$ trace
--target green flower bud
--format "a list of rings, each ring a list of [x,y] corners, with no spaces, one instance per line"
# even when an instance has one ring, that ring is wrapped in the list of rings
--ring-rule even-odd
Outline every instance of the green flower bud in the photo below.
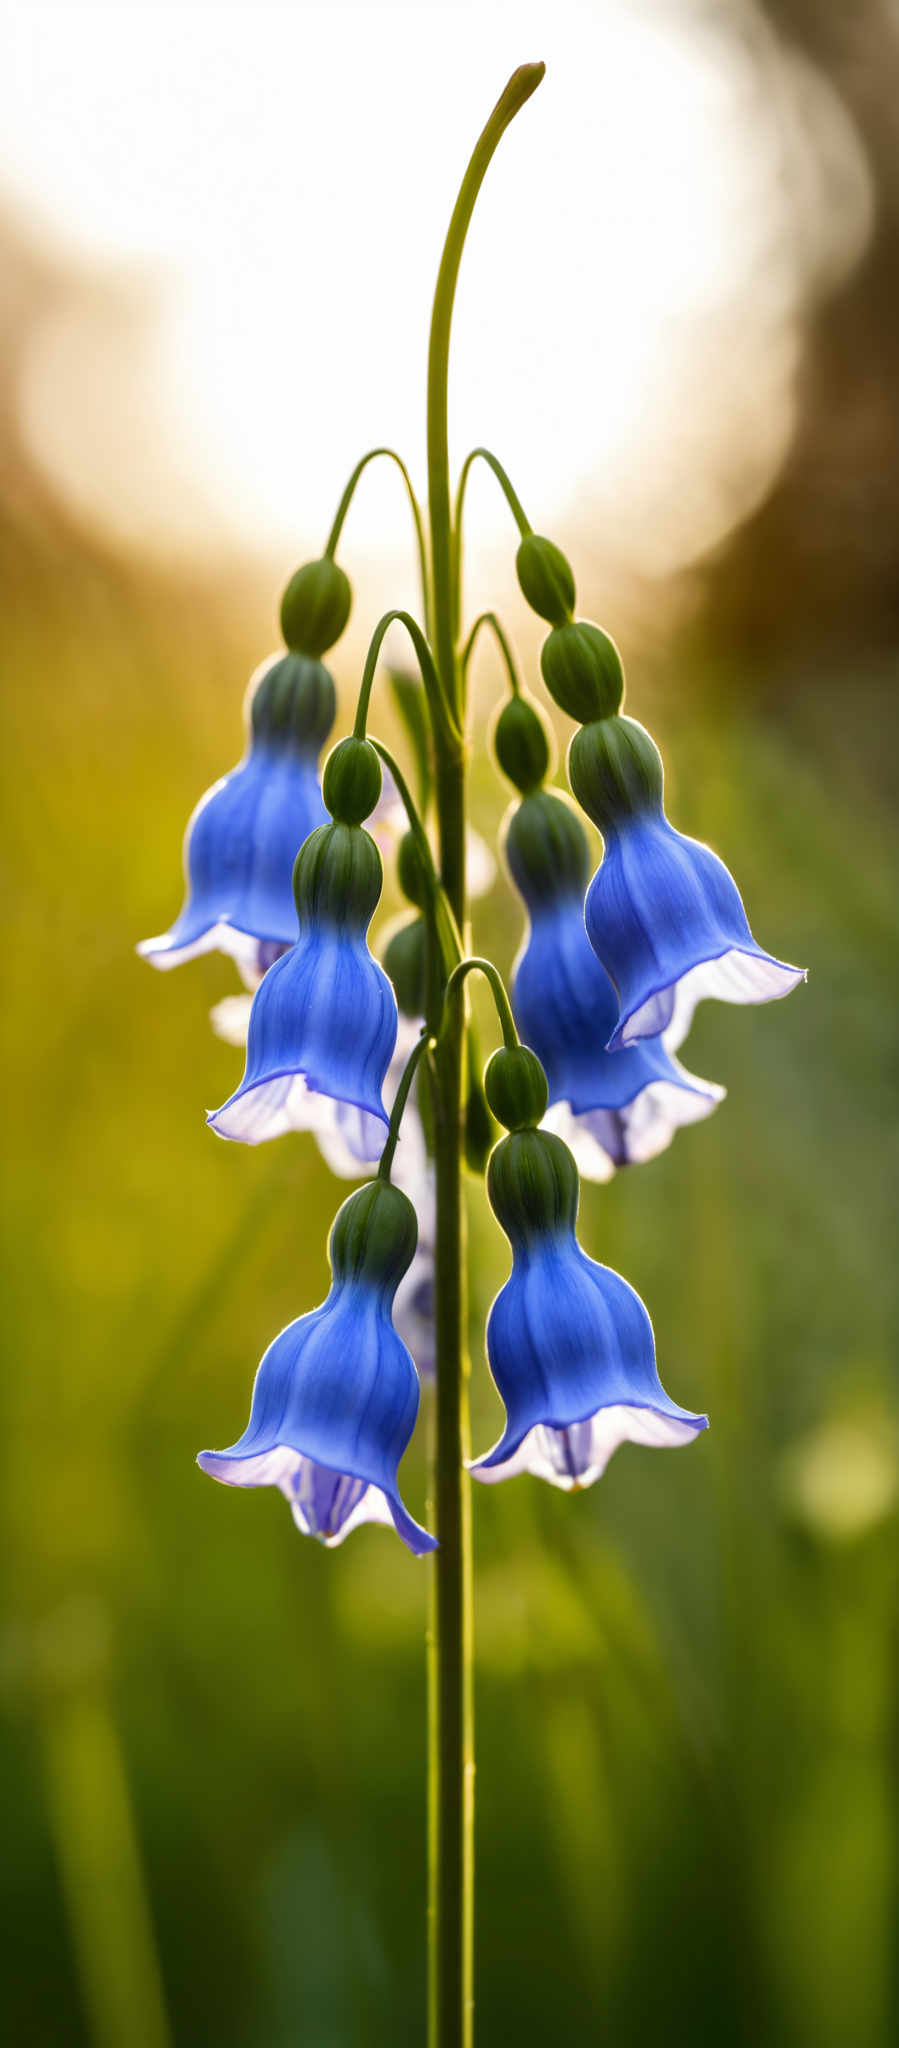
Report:
[[[382,780],[380,760],[369,740],[351,736],[339,742],[328,755],[323,774],[322,791],[325,806],[337,821],[347,824],[361,824],[373,811],[380,795]]]
[[[498,1121],[510,1131],[538,1125],[548,1106],[548,1088],[545,1074],[539,1059],[527,1046],[501,1047],[489,1060],[485,1075],[485,1091],[488,1104]]]
[[[337,641],[345,628],[351,610],[352,590],[346,574],[329,556],[301,565],[292,576],[285,590],[281,605],[281,626],[286,644],[291,651],[313,657],[321,655]]]
[[[640,723],[626,717],[614,717],[586,725],[574,737],[569,750],[568,771],[571,787],[580,805],[604,834],[623,816],[631,816],[647,809],[661,809],[663,794],[663,763],[656,745]]]
[[[534,700],[514,696],[504,704],[493,730],[493,747],[499,767],[518,790],[525,794],[537,789],[552,770],[554,751],[553,735],[546,719]]]
[[[425,904],[428,894],[428,881],[421,852],[414,835],[410,830],[405,833],[399,844],[397,860],[397,874],[400,887],[407,900],[420,908]]]
[[[336,713],[336,695],[332,676],[320,662],[298,654],[289,654],[267,666],[254,690],[250,708],[253,739],[273,739],[317,754],[331,730]]]
[[[340,822],[319,827],[306,839],[297,856],[293,877],[294,896],[301,928],[321,922],[337,929],[367,929],[381,895],[382,867],[377,846],[363,827]]]
[[[576,1165],[566,1145],[553,1133],[525,1128],[503,1139],[490,1157],[487,1176],[487,1191],[492,1210],[512,1243],[537,1241],[554,1232],[574,1230],[579,1200],[579,1180]]]
[[[539,791],[524,799],[513,812],[506,827],[504,852],[513,880],[528,904],[553,901],[568,890],[584,896],[590,871],[590,852],[584,827],[568,799],[553,791]]]
[[[516,555],[516,568],[520,586],[527,602],[539,616],[557,627],[572,618],[576,595],[573,574],[565,555],[549,539],[530,533],[522,540]]]
[[[383,965],[394,988],[398,1007],[405,1016],[418,1019],[424,1015],[426,998],[427,931],[424,917],[416,916],[397,927],[389,939],[383,955]]]
[[[376,1180],[357,1190],[342,1204],[333,1223],[329,1250],[333,1276],[340,1280],[364,1280],[393,1292],[411,1264],[416,1249],[418,1232],[415,1210],[409,1198],[398,1188],[386,1181]]]
[[[620,655],[612,639],[598,627],[590,622],[579,621],[558,626],[548,635],[541,651],[541,670],[549,693],[567,714],[582,723],[611,716],[619,710],[624,695],[624,679]]]

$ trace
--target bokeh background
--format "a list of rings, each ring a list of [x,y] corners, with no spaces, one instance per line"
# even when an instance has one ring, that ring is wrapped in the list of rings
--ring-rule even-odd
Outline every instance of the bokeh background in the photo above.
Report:
[[[899,18],[890,0],[680,0],[420,9],[12,7],[2,27],[2,521],[5,1078],[0,2033],[49,2048],[351,2048],[424,2039],[424,1570],[375,1528],[332,1557],[299,1539],[281,1500],[210,1487],[192,1461],[243,1427],[255,1361],[279,1325],[321,1297],[335,1189],[309,1137],[251,1151],[214,1142],[202,1115],[234,1086],[240,1058],[209,1031],[208,1008],[235,983],[220,957],[157,978],[132,950],[178,909],[180,834],[197,795],[239,756],[245,678],[274,644],[278,593],[296,561],[320,549],[344,477],[363,448],[393,437],[423,481],[423,350],[439,240],[469,146],[509,69],[542,54],[550,73],[492,169],[463,269],[452,397],[455,453],[485,438],[506,461],[534,521],[573,553],[581,601],[625,646],[631,707],[664,742],[675,821],[718,846],[738,876],[762,943],[810,966],[808,989],[764,1011],[702,1006],[688,1045],[689,1066],[728,1085],[727,1103],[656,1162],[583,1195],[584,1243],[630,1278],[652,1308],[665,1384],[713,1420],[708,1438],[679,1458],[624,1447],[599,1486],[571,1501],[528,1479],[477,1495],[478,1997],[481,2041],[879,2048],[896,2038],[897,1434],[895,1391],[896,640],[899,633]],[[386,605],[416,600],[401,487],[369,472],[345,532],[357,609],[333,660],[347,717],[368,632]],[[484,477],[470,491],[468,605],[496,602],[534,675],[538,642],[516,593],[509,518]],[[505,1250],[472,1190],[475,1442],[491,1442],[499,1419],[479,1335]],[[508,965],[521,925],[501,877],[476,912],[477,941]],[[484,758],[473,775],[476,823],[493,838],[508,795]],[[480,731],[502,686],[487,648],[476,671]],[[403,1488],[420,1511],[424,1463],[412,1448]]]

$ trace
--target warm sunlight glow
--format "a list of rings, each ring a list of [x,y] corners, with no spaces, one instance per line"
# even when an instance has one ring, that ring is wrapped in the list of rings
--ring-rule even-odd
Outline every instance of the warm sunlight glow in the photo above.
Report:
[[[0,100],[7,139],[7,189],[35,233],[60,245],[81,276],[49,309],[23,371],[22,408],[29,447],[85,517],[133,538],[194,549],[219,537],[290,554],[321,543],[338,490],[358,453],[375,439],[398,443],[422,481],[424,396],[419,380],[439,241],[461,168],[459,135],[473,139],[514,61],[544,55],[550,74],[491,170],[465,259],[459,301],[451,419],[456,451],[487,432],[544,525],[588,518],[597,559],[660,575],[716,541],[763,496],[790,442],[803,310],[858,257],[871,208],[865,162],[848,119],[825,82],[780,49],[751,0],[719,18],[680,0],[654,6],[609,0],[595,7],[226,7],[26,9],[7,20]],[[407,542],[403,497],[391,477],[367,480],[353,515],[355,542],[392,551]],[[504,507],[481,482],[471,493],[475,537],[488,542],[506,522]]]

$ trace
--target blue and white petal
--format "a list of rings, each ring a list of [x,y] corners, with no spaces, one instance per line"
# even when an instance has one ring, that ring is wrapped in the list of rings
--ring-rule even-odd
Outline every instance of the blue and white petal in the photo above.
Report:
[[[589,1259],[568,1230],[548,1235],[537,1247],[514,1248],[513,1272],[490,1311],[486,1343],[492,1372],[507,1410],[507,1426],[495,1448],[471,1467],[474,1477],[486,1481],[529,1470],[568,1490],[589,1485],[601,1474],[614,1450],[626,1440],[663,1448],[687,1443],[708,1426],[706,1417],[679,1407],[667,1396],[658,1377],[651,1321],[637,1294],[619,1275]]]
[[[647,1163],[665,1151],[679,1128],[706,1119],[724,1098],[725,1088],[688,1074],[676,1061],[671,1061],[680,1078],[676,1081],[652,1080],[631,1101],[618,1108],[601,1108],[577,1113],[567,1101],[552,1104],[542,1121],[542,1127],[555,1132],[571,1150],[581,1178],[600,1183],[610,1180],[616,1169],[626,1165]]]
[[[367,1283],[336,1279],[323,1306],[288,1326],[267,1350],[256,1377],[249,1427],[229,1450],[201,1452],[198,1462],[206,1474],[235,1487],[276,1486],[288,1499],[297,1527],[333,1548],[365,1520],[392,1524],[414,1555],[436,1548],[435,1539],[409,1515],[398,1493],[397,1468],[415,1424],[419,1395],[414,1363],[390,1320],[390,1296]]]
[[[550,1107],[543,1126],[558,1133],[569,1146],[584,1177],[604,1181],[621,1165],[646,1162],[665,1149],[679,1127],[710,1115],[725,1091],[686,1072],[658,1036],[612,1054],[605,1047],[619,1017],[616,993],[589,940],[584,922],[583,893],[588,867],[588,848],[582,825],[565,801],[548,790],[516,807],[507,823],[506,849],[512,876],[529,909],[529,928],[513,969],[512,1002],[520,1034],[540,1059],[547,1077]]]
[[[708,997],[739,1004],[764,1003],[786,995],[805,978],[805,970],[768,956],[754,941],[738,891],[724,864],[709,848],[676,832],[661,813],[625,821],[607,837],[604,858],[586,896],[586,929],[594,951],[617,989],[620,1016],[607,1044],[613,1053],[643,1038],[664,1036],[669,1048],[682,1043],[698,1001]]]
[[[189,819],[184,841],[185,904],[170,930],[140,943],[138,952],[158,968],[170,968],[211,950],[221,950],[251,971],[259,942],[290,946],[296,936],[297,922],[292,890],[292,870],[298,848],[326,816],[317,777],[317,757],[334,715],[333,680],[320,665],[289,654],[264,663],[252,678],[244,708],[248,731],[247,749],[239,764],[205,793]]]
[[[207,1121],[221,1137],[255,1144],[298,1129],[327,1130],[332,1124],[335,1100],[356,1114],[355,1140],[361,1159],[376,1160],[383,1148],[388,1120],[381,1093],[393,1051],[397,1025],[396,1003],[389,981],[359,936],[324,930],[303,933],[295,946],[271,966],[255,994],[250,1020],[246,1068],[240,1087]]]

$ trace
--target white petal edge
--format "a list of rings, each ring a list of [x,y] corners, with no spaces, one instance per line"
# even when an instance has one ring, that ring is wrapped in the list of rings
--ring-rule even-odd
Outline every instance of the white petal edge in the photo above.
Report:
[[[303,1075],[285,1075],[260,1083],[208,1118],[210,1127],[221,1137],[253,1145],[265,1142],[294,1130],[312,1130],[320,1134],[333,1128],[334,1099],[308,1087]],[[370,1113],[359,1111],[360,1122],[365,1126],[358,1143],[369,1147],[358,1156],[369,1164],[379,1158],[386,1138],[386,1124]]]
[[[173,944],[171,931],[140,942],[136,948],[138,955],[160,970],[165,971],[212,951],[221,951],[236,961],[240,967],[250,969],[256,957],[259,940],[224,922],[218,922],[210,927],[191,943],[180,946]]]
[[[633,1101],[618,1111],[574,1113],[568,1103],[552,1104],[541,1124],[562,1138],[572,1153],[582,1178],[602,1184],[612,1178],[619,1164],[644,1164],[666,1151],[678,1128],[706,1119],[726,1096],[726,1090],[718,1084],[701,1082],[684,1071],[686,1087],[662,1080],[648,1084]],[[601,1126],[603,1114],[619,1117],[627,1155],[626,1161],[615,1161],[605,1149],[596,1126]]]
[[[546,1425],[537,1425],[529,1431],[516,1451],[502,1463],[492,1466],[475,1463],[469,1467],[473,1478],[489,1485],[528,1471],[567,1492],[585,1489],[601,1476],[614,1452],[627,1440],[648,1447],[678,1447],[693,1440],[704,1426],[702,1422],[688,1423],[665,1415],[658,1410],[622,1404],[614,1404],[599,1410],[591,1420],[591,1435],[588,1459],[585,1470],[576,1478],[558,1469],[544,1440],[549,1432]]]
[[[277,1445],[268,1452],[244,1459],[227,1458],[213,1452],[201,1453],[198,1462],[206,1474],[224,1483],[241,1488],[255,1488],[271,1485],[277,1486],[288,1500],[295,1523],[303,1535],[313,1535],[327,1549],[339,1548],[351,1531],[367,1521],[394,1526],[390,1507],[382,1489],[370,1484],[335,1534],[322,1535],[310,1528],[301,1502],[297,1498],[304,1467],[313,1462],[289,1445]]]
[[[782,998],[806,978],[806,970],[739,948],[733,948],[714,959],[698,963],[674,984],[674,1008],[666,1019],[667,1001],[672,984],[650,996],[632,1015],[623,1026],[622,1037],[624,1044],[662,1033],[665,1050],[675,1051],[687,1036],[698,1001],[711,998],[734,1004],[759,1004]]]

